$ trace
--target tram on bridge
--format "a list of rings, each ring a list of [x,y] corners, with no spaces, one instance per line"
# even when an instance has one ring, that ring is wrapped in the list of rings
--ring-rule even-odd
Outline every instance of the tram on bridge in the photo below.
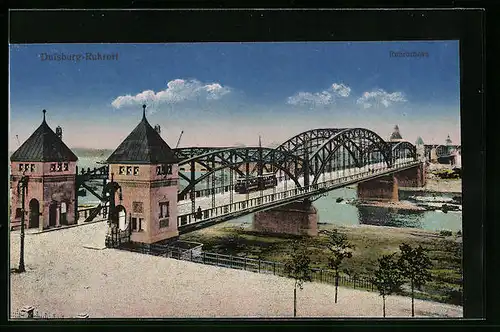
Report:
[[[235,185],[235,192],[240,194],[244,194],[249,192],[271,188],[276,187],[278,182],[277,178],[275,173],[266,173],[257,176],[239,177]]]

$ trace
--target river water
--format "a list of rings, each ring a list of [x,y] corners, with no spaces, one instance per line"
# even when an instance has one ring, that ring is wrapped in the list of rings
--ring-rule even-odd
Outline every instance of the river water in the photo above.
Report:
[[[318,210],[319,218],[319,224],[323,223],[348,226],[361,224],[385,226],[398,227],[408,227],[417,228],[434,231],[447,230],[455,231],[462,230],[462,211],[448,211],[446,214],[439,210],[433,211],[416,211],[400,210],[392,208],[380,207],[371,207],[357,206],[346,203],[346,200],[356,199],[356,189],[352,187],[334,190],[330,192],[325,196],[320,198],[313,203]],[[227,223],[250,227],[253,215],[246,215],[246,216],[232,220]],[[78,163],[78,167],[95,167],[100,165],[96,164],[98,158],[89,158],[81,157]],[[79,198],[79,204],[92,203],[98,203],[97,199],[88,193],[87,196]],[[407,192],[400,190],[400,200],[405,200],[417,193],[411,192]],[[443,193],[436,196],[438,197],[453,197],[454,194]],[[200,189],[206,188],[205,182],[196,187]],[[337,203],[337,198],[342,198],[343,202]],[[196,178],[204,173],[196,172]],[[181,186],[185,185],[185,181],[181,180]],[[230,182],[226,179],[225,183],[227,186]],[[189,174],[184,174],[189,177]]]

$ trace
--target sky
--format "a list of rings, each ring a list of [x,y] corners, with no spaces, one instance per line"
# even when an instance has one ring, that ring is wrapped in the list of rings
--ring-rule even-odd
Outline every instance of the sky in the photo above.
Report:
[[[260,135],[264,146],[274,146],[304,131],[316,128],[360,127],[372,130],[387,139],[397,123],[404,139],[414,143],[419,135],[426,143],[443,144],[448,134],[454,143],[460,142],[459,41],[428,41],[422,42],[346,42],[142,44],[68,44],[10,45],[10,106],[9,151],[17,149],[42,122],[42,109],[46,109],[47,122],[54,131],[59,124],[63,129],[63,140],[70,147],[105,148],[114,149],[142,119],[142,104],[146,104],[148,122],[161,125],[162,136],[171,147],[175,147],[182,129],[184,133],[179,146],[231,146],[238,145],[257,146]],[[392,52],[417,52],[418,56],[395,56]]]

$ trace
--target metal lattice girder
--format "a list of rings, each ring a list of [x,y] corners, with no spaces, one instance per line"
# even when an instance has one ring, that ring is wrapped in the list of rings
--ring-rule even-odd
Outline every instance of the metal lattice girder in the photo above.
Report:
[[[194,189],[196,184],[202,182],[209,176],[216,172],[226,168],[232,169],[242,176],[245,176],[245,172],[240,169],[241,165],[249,163],[256,164],[260,161],[260,155],[259,150],[263,151],[262,163],[273,166],[277,170],[281,169],[286,174],[300,187],[298,180],[298,175],[295,166],[293,170],[288,169],[287,165],[303,165],[303,158],[290,153],[274,149],[255,147],[239,147],[237,148],[232,148],[215,150],[180,161],[179,166],[193,162],[211,164],[212,158],[214,162],[213,167],[208,168],[205,173],[194,181],[181,173],[178,175],[189,183],[179,194],[179,198]]]
[[[226,149],[231,147],[187,147],[185,148],[181,148],[173,149],[174,153],[179,160],[180,161],[184,161],[182,160],[188,159],[201,155],[212,152]]]
[[[325,172],[325,168],[331,165],[333,160],[343,160],[342,167],[361,167],[381,162],[385,162],[391,168],[395,159],[402,157],[410,157],[416,160],[416,147],[408,141],[386,142],[376,132],[363,128],[327,128],[325,129],[314,129],[298,134],[280,145],[276,149],[257,147],[218,148],[210,147],[200,147],[176,149],[175,152],[180,160],[179,166],[193,162],[203,165],[207,170],[205,174],[196,180],[190,179],[179,172],[180,177],[184,179],[190,184],[178,195],[182,196],[194,189],[195,185],[220,170],[228,168],[236,172],[241,176],[245,176],[246,172],[241,166],[245,164],[251,164],[250,173],[255,173],[261,165],[267,171],[271,170],[275,172],[283,171],[285,175],[295,182],[298,188],[302,187],[297,180],[306,173],[304,166],[308,165],[308,173],[314,176],[313,184],[317,183],[320,175]],[[303,160],[307,148],[308,162]],[[344,163],[347,154],[349,163]]]
[[[416,146],[411,143],[407,141],[402,141],[398,142],[389,142],[391,145],[391,153],[393,157],[398,155],[406,157],[413,158],[415,161],[417,158]]]
[[[315,129],[303,132],[291,138],[274,149],[278,150],[282,150],[280,151],[291,153],[298,156],[304,156],[305,144],[306,140],[308,143],[309,153],[313,152],[326,140],[336,133],[340,131],[345,130],[340,128],[324,128],[322,129]]]
[[[377,151],[381,153],[383,157],[383,161],[390,167],[392,165],[391,150],[391,146],[386,143],[379,135],[370,130],[362,128],[352,128],[339,131],[324,141],[322,145],[317,148],[315,152],[310,155],[310,165],[315,166],[311,170],[314,174],[314,179],[312,184],[316,184],[321,174],[325,171],[325,167],[329,164],[331,159],[335,157],[335,153],[343,147],[342,151],[346,150],[354,160],[356,167],[361,167],[374,162],[365,157],[370,155],[370,152]]]

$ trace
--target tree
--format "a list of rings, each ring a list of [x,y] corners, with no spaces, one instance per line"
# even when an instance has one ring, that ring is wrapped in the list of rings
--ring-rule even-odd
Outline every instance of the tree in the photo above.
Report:
[[[307,248],[305,244],[297,241],[294,241],[292,248],[292,252],[290,256],[286,261],[284,266],[284,270],[287,276],[295,279],[294,292],[294,317],[296,317],[296,292],[298,286],[302,291],[304,282],[312,280],[312,275],[310,265],[311,262],[309,253]]]
[[[328,238],[328,242],[327,247],[330,252],[328,259],[328,266],[335,271],[335,303],[337,303],[338,291],[339,277],[340,267],[345,258],[352,258],[352,250],[354,249],[354,245],[350,243],[347,239],[346,235],[339,233],[336,229],[332,231],[326,231]]]
[[[401,273],[398,266],[398,263],[395,259],[395,253],[390,255],[384,255],[378,259],[379,268],[375,271],[373,281],[383,299],[383,317],[386,317],[386,296],[390,295],[397,291],[399,291],[402,284],[402,278]]]
[[[400,247],[401,252],[398,261],[398,267],[406,280],[410,281],[411,285],[412,311],[412,317],[414,317],[414,288],[420,289],[426,283],[431,280],[431,275],[430,270],[432,266],[432,263],[430,259],[427,255],[426,250],[419,245],[417,248],[413,248],[409,245],[404,243]]]

